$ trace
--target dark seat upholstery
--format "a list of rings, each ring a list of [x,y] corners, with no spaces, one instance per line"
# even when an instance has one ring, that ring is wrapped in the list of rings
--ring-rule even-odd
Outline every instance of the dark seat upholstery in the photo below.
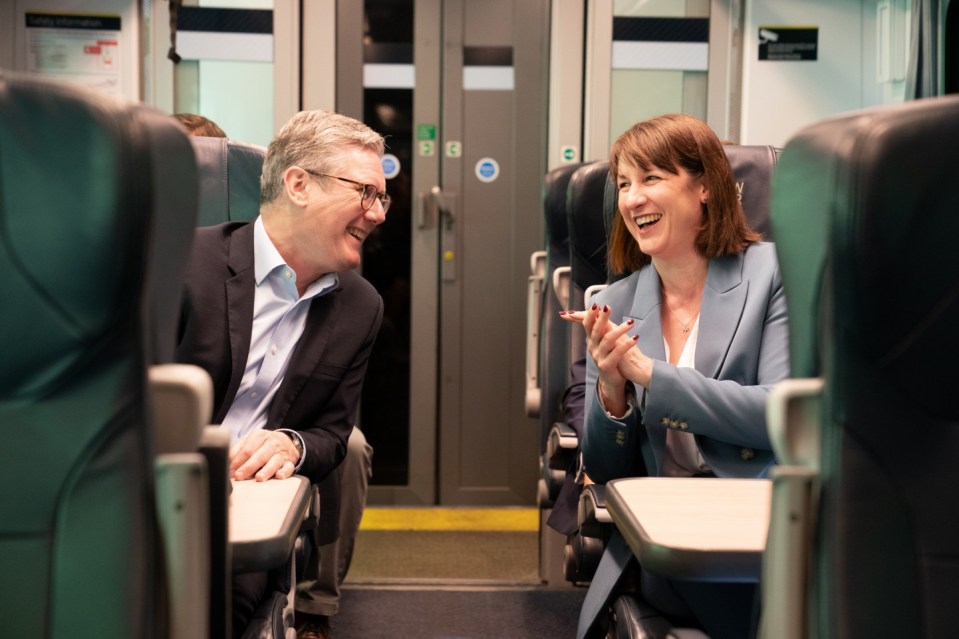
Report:
[[[737,189],[748,225],[754,230],[759,232],[768,240],[772,240],[772,231],[770,221],[770,204],[773,172],[781,154],[781,149],[772,146],[760,145],[725,145],[724,149],[736,180]]]
[[[544,210],[546,233],[546,267],[545,271],[541,328],[540,370],[543,390],[542,407],[540,412],[541,434],[541,452],[545,451],[545,445],[549,428],[555,420],[560,409],[559,399],[565,386],[568,372],[568,364],[569,326],[557,315],[561,308],[560,301],[554,286],[553,272],[570,265],[569,231],[567,219],[567,193],[571,178],[580,165],[572,163],[550,171],[544,181]]]
[[[571,295],[575,310],[583,310],[583,295],[588,287],[607,283],[606,254],[606,243],[607,235],[604,222],[606,210],[614,208],[615,198],[608,207],[609,197],[615,195],[615,184],[608,178],[609,168],[608,162],[603,161],[586,165],[574,175],[570,185],[570,197],[568,210],[570,241],[571,276],[576,295]],[[578,339],[570,357],[574,361],[585,355],[584,339]]]
[[[540,425],[540,465],[541,475],[538,499],[541,508],[552,507],[563,481],[565,469],[552,467],[548,460],[547,443],[551,426],[561,415],[561,398],[567,382],[569,362],[570,328],[557,314],[568,305],[570,253],[567,219],[567,194],[571,178],[580,164],[563,165],[547,173],[543,187],[543,203],[546,234],[546,244],[541,311],[539,326],[540,344],[538,358],[539,381],[541,385],[539,417]]]
[[[572,327],[568,334],[567,358],[562,361],[564,393],[562,397],[563,410],[552,424],[547,451],[548,467],[562,471],[563,483],[555,498],[556,504],[549,520],[550,525],[568,536],[564,550],[564,576],[567,581],[579,583],[589,581],[602,551],[602,540],[579,534],[579,500],[580,486],[577,482],[579,451],[578,444],[582,437],[582,399],[585,395],[585,338],[581,327]],[[571,176],[566,209],[570,257],[569,309],[584,310],[584,293],[590,286],[606,284],[606,233],[604,227],[604,204],[612,192],[613,186],[608,180],[608,162],[594,162],[582,166]]]
[[[260,176],[266,149],[258,145],[220,138],[193,136],[189,139],[193,145],[199,173],[199,209],[198,226],[209,226],[229,221],[251,221],[259,215]]]
[[[177,204],[189,208],[195,195],[190,148],[184,135],[167,116],[73,87],[0,72],[0,272],[0,299],[4,299],[0,327],[8,342],[0,370],[0,418],[5,438],[0,474],[9,496],[0,501],[0,628],[6,637],[154,637],[166,635],[168,620],[160,601],[165,581],[153,499],[153,445],[146,376],[153,338],[144,310],[151,308],[147,274],[152,270],[152,227],[157,206],[158,161],[187,167],[178,186],[186,191]]]
[[[959,626],[959,493],[952,488],[959,483],[959,394],[956,390],[959,341],[959,254],[954,245],[959,226],[959,194],[953,186],[959,181],[959,98],[947,97],[852,113],[805,128],[787,144],[774,180],[772,222],[777,237],[790,239],[777,245],[790,313],[791,368],[794,378],[820,376],[824,383],[818,418],[821,446],[808,469],[816,479],[806,504],[811,524],[806,547],[779,550],[798,554],[795,568],[802,572],[798,587],[784,599],[763,598],[781,603],[779,609],[764,603],[765,636],[783,636],[770,620],[786,608],[799,611],[794,637],[951,637]],[[770,573],[769,588],[779,588],[782,574]]]

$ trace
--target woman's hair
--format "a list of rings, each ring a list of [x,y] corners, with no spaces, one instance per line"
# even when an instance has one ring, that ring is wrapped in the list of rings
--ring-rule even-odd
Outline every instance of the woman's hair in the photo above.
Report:
[[[223,130],[213,121],[201,115],[189,113],[178,113],[173,115],[187,130],[189,134],[193,136],[212,137],[226,138],[227,136]]]
[[[737,192],[733,174],[719,139],[708,125],[693,117],[681,114],[668,114],[638,123],[617,138],[610,150],[610,175],[616,180],[622,165],[646,171],[655,168],[676,174],[681,167],[694,178],[702,178],[708,191],[708,199],[702,206],[702,226],[697,235],[695,245],[698,252],[707,259],[743,252],[751,243],[761,240],[761,235],[751,230],[747,225]],[[608,265],[611,273],[629,273],[649,263],[651,257],[641,252],[638,243],[629,232],[618,210],[613,217],[608,243]]]
[[[352,118],[331,112],[317,110],[299,112],[285,124],[269,145],[265,157],[261,179],[260,204],[272,203],[282,192],[283,173],[293,165],[316,172],[334,174],[344,169],[344,152],[351,148],[358,148],[373,151],[379,156],[383,156],[385,145],[384,138],[364,124]]]

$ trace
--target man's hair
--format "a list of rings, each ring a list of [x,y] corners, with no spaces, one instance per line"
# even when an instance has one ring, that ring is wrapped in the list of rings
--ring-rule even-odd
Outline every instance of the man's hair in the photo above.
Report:
[[[695,117],[679,114],[668,114],[638,123],[617,138],[611,148],[609,165],[612,178],[616,180],[621,166],[628,166],[646,171],[655,168],[677,174],[680,167],[694,178],[702,178],[708,191],[708,199],[702,206],[702,226],[697,235],[695,245],[698,252],[707,259],[743,252],[751,243],[761,240],[761,236],[748,227],[736,190],[734,177],[721,143],[710,127]],[[614,215],[608,240],[608,265],[611,273],[623,274],[631,272],[650,262],[650,256],[642,253],[618,211]]]
[[[334,174],[343,169],[344,152],[352,148],[367,149],[382,157],[385,147],[384,138],[363,123],[349,117],[330,112],[317,110],[299,112],[285,124],[269,145],[266,153],[261,180],[260,203],[265,204],[275,201],[282,192],[284,172],[293,165],[316,172]]]
[[[223,130],[213,121],[203,116],[190,113],[178,113],[173,115],[187,130],[190,135],[196,136],[215,137],[226,138],[227,136]]]

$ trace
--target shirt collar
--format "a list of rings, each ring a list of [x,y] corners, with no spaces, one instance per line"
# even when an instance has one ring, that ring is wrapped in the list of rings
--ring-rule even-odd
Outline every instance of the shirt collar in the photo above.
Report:
[[[269,237],[262,222],[262,218],[258,216],[254,223],[254,275],[257,286],[261,285],[270,274],[279,269],[287,269],[292,270],[287,264]],[[324,275],[309,285],[300,299],[307,299],[333,290],[338,284],[338,277],[335,271]],[[291,283],[295,292],[295,273],[293,273],[294,279]]]
[[[258,216],[254,223],[254,271],[256,284],[260,285],[272,271],[280,267],[288,267],[268,235],[262,222],[262,218]]]

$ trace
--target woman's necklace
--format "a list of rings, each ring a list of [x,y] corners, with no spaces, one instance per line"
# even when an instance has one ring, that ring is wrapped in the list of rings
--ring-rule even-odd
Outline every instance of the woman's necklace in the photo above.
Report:
[[[663,288],[661,291],[661,295],[670,313],[681,326],[684,334],[688,333],[692,323],[699,314],[699,309],[685,322],[681,320],[676,312],[672,308],[668,301],[668,298]]]

